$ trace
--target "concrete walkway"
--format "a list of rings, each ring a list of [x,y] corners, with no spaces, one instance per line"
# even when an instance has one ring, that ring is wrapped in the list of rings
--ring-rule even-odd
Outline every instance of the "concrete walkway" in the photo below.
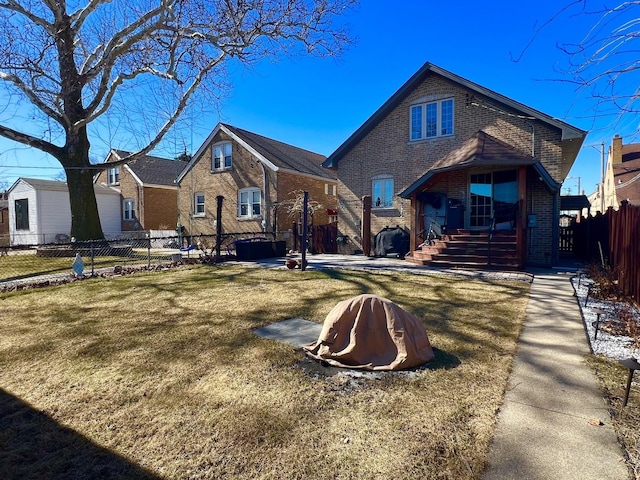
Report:
[[[629,475],[621,450],[612,427],[606,404],[594,374],[584,362],[584,357],[589,351],[579,307],[574,296],[569,274],[544,272],[535,274],[526,313],[526,318],[503,406],[499,414],[497,428],[489,456],[489,467],[482,480],[540,480],[544,479],[581,480],[628,480]]]
[[[574,273],[550,270],[528,272],[495,272],[424,269],[396,259],[374,259],[358,256],[317,255],[309,257],[309,269],[335,268],[368,271],[395,271],[418,274],[453,274],[473,278],[498,279],[532,282],[525,321],[503,405],[499,413],[497,427],[489,456],[489,466],[482,479],[487,480],[628,480],[630,475],[611,423],[605,399],[594,374],[583,359],[590,353],[580,310],[570,280]],[[265,269],[279,266],[273,259],[259,265]]]

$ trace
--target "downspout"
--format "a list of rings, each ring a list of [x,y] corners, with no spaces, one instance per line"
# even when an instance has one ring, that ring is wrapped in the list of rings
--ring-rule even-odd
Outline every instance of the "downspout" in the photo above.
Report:
[[[558,260],[559,238],[559,206],[560,188],[553,194],[553,211],[552,234],[552,254],[551,265],[556,265]]]
[[[264,208],[261,210],[264,212],[263,217],[263,232],[267,231],[269,227],[270,221],[269,209],[267,207],[269,202],[268,201],[269,198],[268,191],[267,173],[265,168],[262,162],[258,161],[257,162],[260,166],[262,170],[263,184],[263,198]],[[274,239],[275,241],[275,234]]]
[[[534,124],[529,122],[524,122],[531,127],[532,136],[531,143],[531,157],[534,158],[535,156],[535,128]]]

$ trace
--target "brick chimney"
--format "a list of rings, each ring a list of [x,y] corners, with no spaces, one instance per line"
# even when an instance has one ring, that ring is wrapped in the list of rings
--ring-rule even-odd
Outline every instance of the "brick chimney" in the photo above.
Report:
[[[612,144],[612,164],[614,165],[622,163],[622,139],[619,134],[616,134],[613,139]]]

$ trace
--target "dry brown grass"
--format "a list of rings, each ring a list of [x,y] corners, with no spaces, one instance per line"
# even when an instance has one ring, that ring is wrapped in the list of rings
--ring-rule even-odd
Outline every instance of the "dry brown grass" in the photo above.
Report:
[[[0,295],[0,469],[11,478],[111,478],[368,479],[478,479],[483,469],[523,318],[529,285],[436,277],[329,271],[315,272],[259,270],[225,266],[184,268],[175,271],[86,281],[58,287]],[[253,336],[252,329],[295,316],[321,322],[336,302],[361,293],[382,294],[422,319],[438,355],[431,365],[410,375],[390,374],[363,382],[356,388],[334,388],[335,378],[311,375],[300,367],[302,354],[291,346]]]
[[[627,406],[623,407],[625,393],[629,370],[624,367],[616,360],[600,356],[588,356],[587,361],[597,375],[609,403],[613,425],[619,440],[628,459],[627,463],[632,473],[632,478],[640,480],[640,431],[638,427],[640,423],[640,394],[636,385],[632,385]],[[638,371],[633,378],[638,382]]]

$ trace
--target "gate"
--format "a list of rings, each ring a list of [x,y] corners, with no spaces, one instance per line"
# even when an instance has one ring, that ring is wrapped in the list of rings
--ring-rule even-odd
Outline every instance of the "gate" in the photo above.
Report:
[[[559,238],[559,253],[574,253],[574,246],[575,220],[569,216],[563,215],[560,217]]]
[[[331,224],[315,226],[313,227],[312,242],[312,251],[315,253],[338,253],[337,244],[337,223],[331,223]]]

